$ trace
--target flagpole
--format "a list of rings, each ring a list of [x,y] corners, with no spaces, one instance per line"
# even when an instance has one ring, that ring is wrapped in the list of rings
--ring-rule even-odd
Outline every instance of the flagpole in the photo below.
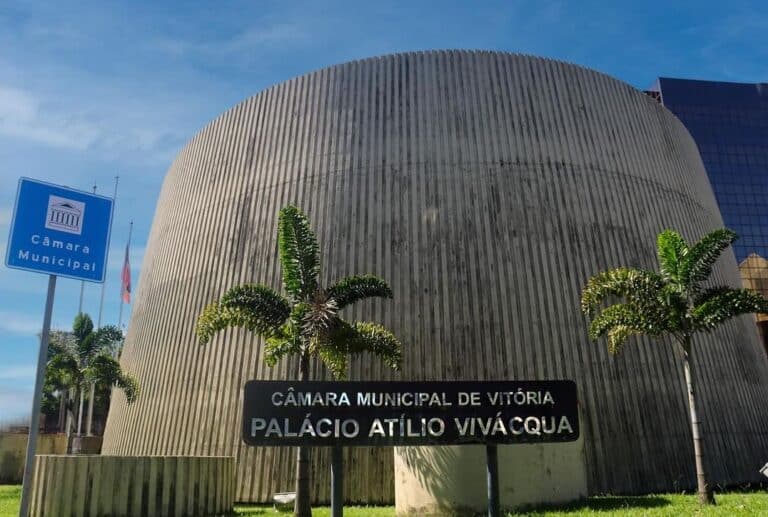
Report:
[[[98,316],[97,325],[97,329],[101,327],[104,299],[105,294],[106,280],[102,284],[101,292],[101,296]],[[119,176],[115,176],[115,182],[113,198],[113,203],[116,203],[116,199],[118,186]]]
[[[83,310],[84,291],[85,283],[84,279],[81,283],[79,301],[78,310],[78,314],[82,314]],[[94,182],[93,188],[93,192],[95,195],[97,188],[97,186]]]
[[[95,394],[95,383],[91,382],[90,385],[87,417],[86,422],[86,436],[92,436],[92,422]],[[97,330],[101,328],[106,282],[106,277],[102,284],[97,326]],[[81,391],[78,420],[77,434],[82,437],[81,428],[83,408],[83,399]],[[113,208],[116,200],[119,177],[116,175],[113,198]]]
[[[123,286],[121,281],[121,291],[119,311],[118,325],[118,329],[122,330],[122,320],[124,301],[122,290],[124,286]],[[133,225],[133,221],[130,221],[128,239],[126,250],[126,258],[129,251],[131,242],[132,230]]]

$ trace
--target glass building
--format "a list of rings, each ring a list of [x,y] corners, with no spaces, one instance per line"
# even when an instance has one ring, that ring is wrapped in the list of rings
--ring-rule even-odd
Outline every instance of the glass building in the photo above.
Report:
[[[735,83],[665,78],[660,78],[651,94],[681,120],[697,143],[726,226],[737,232],[740,237],[733,246],[745,286],[755,289],[768,297],[768,194],[768,83]],[[758,315],[758,323],[768,352],[768,315]]]

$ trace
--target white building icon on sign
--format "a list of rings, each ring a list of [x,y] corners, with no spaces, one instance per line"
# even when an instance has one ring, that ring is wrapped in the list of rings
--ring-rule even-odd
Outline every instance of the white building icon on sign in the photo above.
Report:
[[[52,195],[49,197],[45,228],[80,235],[82,230],[82,226],[84,215],[85,203]]]

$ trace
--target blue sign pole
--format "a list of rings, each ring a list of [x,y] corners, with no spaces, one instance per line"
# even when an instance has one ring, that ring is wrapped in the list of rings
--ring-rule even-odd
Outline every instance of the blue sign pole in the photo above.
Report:
[[[46,370],[51,318],[57,276],[49,275],[48,288],[45,307],[43,328],[40,341],[32,411],[26,455],[19,515],[21,517],[27,517],[29,513],[29,503],[31,484],[33,480],[34,468],[34,462],[39,426],[39,418],[43,387]]]
[[[5,261],[6,267],[47,274],[49,278],[43,327],[40,344],[20,508],[19,517],[27,517],[29,513],[30,489],[34,473],[34,462],[39,424],[39,417],[48,350],[53,303],[57,276],[99,283],[103,282],[106,272],[113,206],[113,200],[105,197],[22,177],[19,182]]]

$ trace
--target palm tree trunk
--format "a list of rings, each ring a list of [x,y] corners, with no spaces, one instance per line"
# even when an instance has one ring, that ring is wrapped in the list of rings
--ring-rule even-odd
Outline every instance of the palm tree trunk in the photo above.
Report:
[[[311,509],[309,489],[310,489],[310,448],[307,446],[299,446],[297,452],[296,481],[296,496],[294,510],[295,517],[311,517]],[[305,381],[309,379],[309,356],[307,352],[301,354],[300,363],[300,381]]]
[[[90,385],[89,397],[86,424],[86,436],[92,436],[92,424],[94,407],[95,391],[95,383],[91,382]]]
[[[68,391],[66,415],[65,432],[68,438],[71,433],[72,424],[74,416],[74,409],[69,407],[69,402],[75,400],[75,390],[70,388]]]
[[[60,433],[66,433],[65,424],[67,416],[66,404],[67,402],[67,390],[61,388],[59,396],[60,402],[59,409],[59,413],[57,425],[58,431]]]
[[[694,387],[694,383],[692,377],[692,365],[690,359],[690,339],[686,350],[683,355],[684,369],[688,393],[688,398],[690,413],[691,424],[694,446],[698,493],[701,504],[714,505],[715,501],[712,489],[707,482],[704,467],[704,461],[703,446],[700,428],[700,423],[696,408]]]
[[[81,436],[82,425],[83,409],[84,402],[83,395],[83,391],[82,386],[79,390],[79,404],[77,424],[77,436]]]

